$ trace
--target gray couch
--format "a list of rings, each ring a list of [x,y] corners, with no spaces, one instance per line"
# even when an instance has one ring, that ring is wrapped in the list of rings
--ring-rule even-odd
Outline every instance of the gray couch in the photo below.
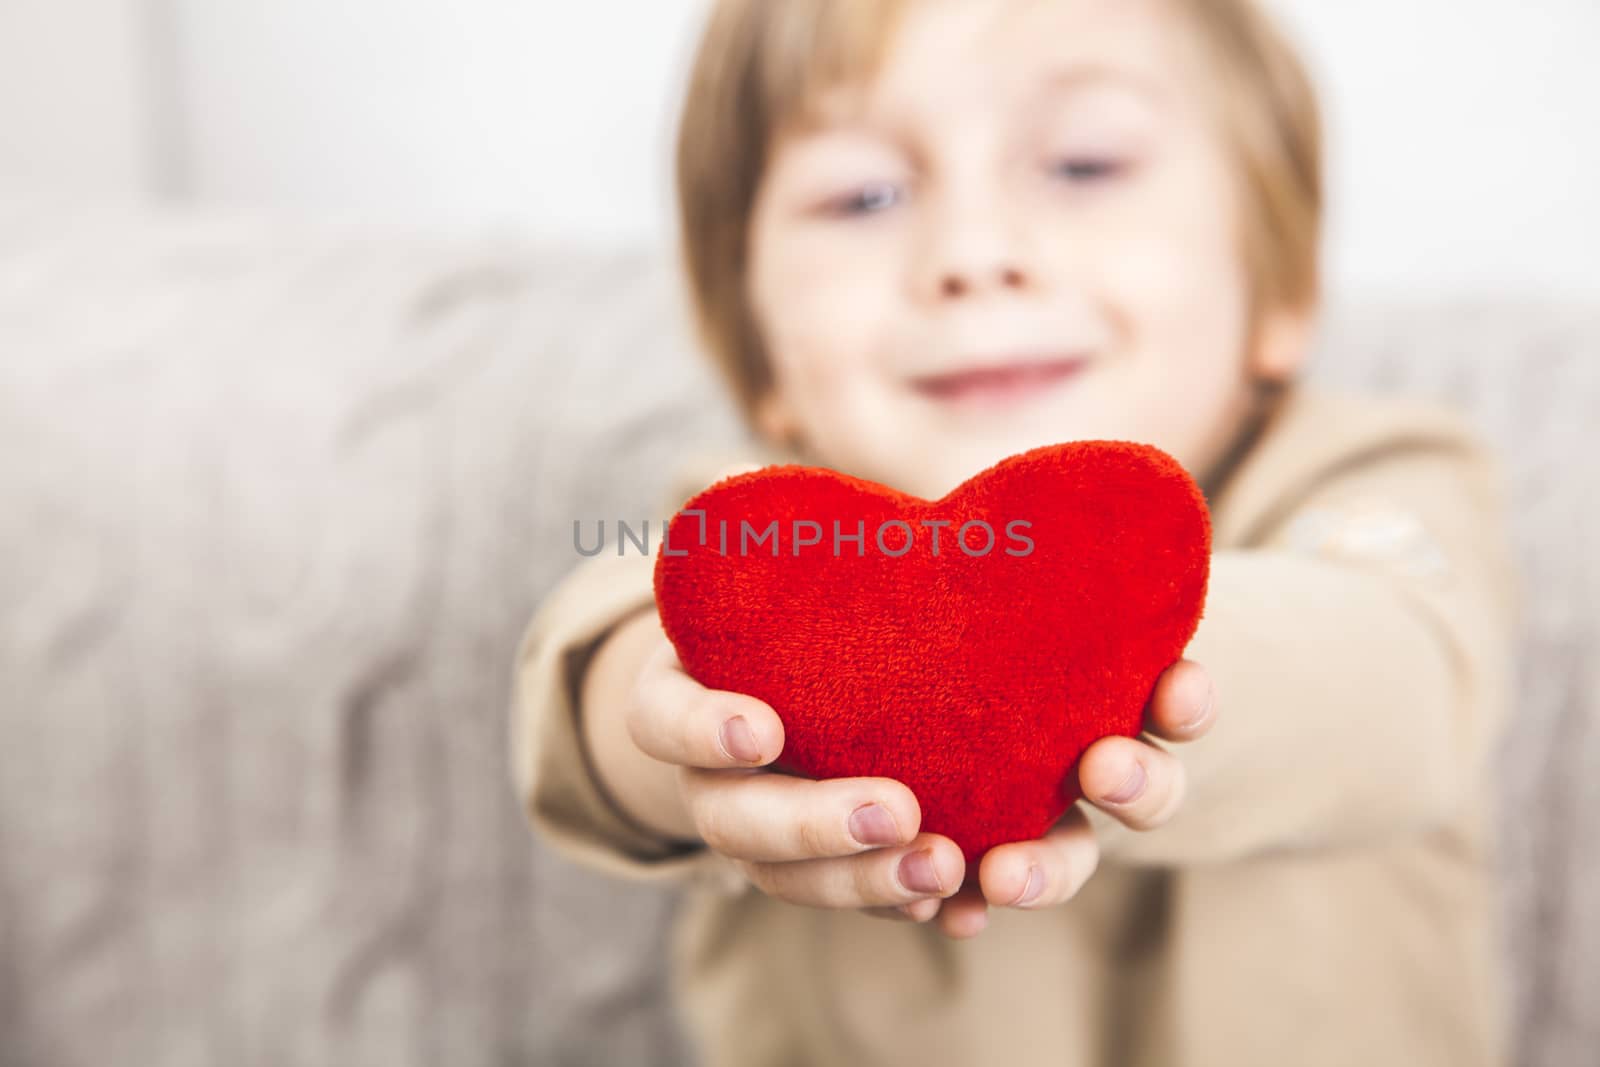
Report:
[[[6,210],[0,223],[0,1064],[686,1064],[664,989],[660,940],[673,900],[572,869],[531,839],[508,786],[505,721],[512,650],[538,598],[572,563],[571,518],[641,513],[686,450],[731,441],[739,432],[689,346],[667,255],[277,224],[229,217],[131,218]],[[1501,765],[1506,926],[1522,1064],[1592,1064],[1600,1043],[1600,629],[1599,306],[1500,298],[1333,308],[1315,376],[1444,398],[1464,406],[1506,454],[1529,590],[1520,701]]]

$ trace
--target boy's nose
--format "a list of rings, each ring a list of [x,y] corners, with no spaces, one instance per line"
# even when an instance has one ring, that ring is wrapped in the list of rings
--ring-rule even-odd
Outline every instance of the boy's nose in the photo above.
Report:
[[[916,283],[923,299],[936,305],[960,298],[973,298],[988,292],[1020,291],[1039,285],[1036,239],[1028,220],[990,199],[980,200],[970,197],[926,214],[926,228],[914,253]]]
[[[970,272],[947,270],[942,275],[939,287],[941,296],[951,298],[965,296],[974,286]],[[1018,267],[1006,264],[999,266],[988,272],[998,286],[1004,288],[1023,289],[1027,284],[1027,279],[1023,271]]]

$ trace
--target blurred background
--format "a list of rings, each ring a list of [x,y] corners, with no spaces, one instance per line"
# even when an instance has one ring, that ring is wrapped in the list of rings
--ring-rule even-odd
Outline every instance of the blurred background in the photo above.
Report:
[[[511,223],[536,234],[654,241],[671,229],[667,160],[678,93],[706,0],[667,0],[629,5],[625,30],[614,7],[535,0],[460,0],[448,5],[378,0],[4,0],[0,16],[0,180],[135,203],[217,205],[316,218],[475,228]],[[1319,72],[1332,129],[1333,230],[1329,263],[1341,283],[1402,289],[1600,287],[1594,248],[1600,229],[1600,200],[1592,195],[1600,160],[1600,68],[1593,61],[1600,11],[1591,0],[1543,0],[1515,5],[1489,0],[1274,1]]]
[[[691,1063],[669,1013],[661,940],[674,900],[590,876],[551,856],[525,830],[506,774],[506,715],[513,651],[534,604],[567,568],[572,515],[645,514],[682,455],[738,434],[687,339],[673,267],[669,155],[677,102],[705,0],[600,5],[534,0],[0,0],[0,1063]],[[1319,77],[1331,131],[1330,308],[1312,374],[1320,380],[1443,399],[1464,409],[1505,456],[1528,595],[1519,707],[1499,765],[1506,934],[1520,1064],[1594,1064],[1600,1034],[1600,523],[1600,196],[1600,7],[1591,0],[1276,0]]]

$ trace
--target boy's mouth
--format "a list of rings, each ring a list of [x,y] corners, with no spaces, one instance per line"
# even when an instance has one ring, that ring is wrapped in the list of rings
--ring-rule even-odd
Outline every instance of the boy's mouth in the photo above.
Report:
[[[1009,407],[1036,397],[1067,380],[1076,377],[1087,364],[1084,358],[1061,357],[1011,361],[911,379],[911,386],[922,395],[946,404],[984,408]]]

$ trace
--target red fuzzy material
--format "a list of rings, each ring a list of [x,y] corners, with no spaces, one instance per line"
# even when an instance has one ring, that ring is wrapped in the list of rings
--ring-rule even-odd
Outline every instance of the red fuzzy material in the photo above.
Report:
[[[785,746],[772,768],[809,777],[888,776],[906,784],[920,801],[923,830],[952,837],[968,858],[970,879],[983,852],[997,844],[1040,837],[1081,795],[1075,765],[1091,742],[1111,734],[1137,736],[1156,679],[1183,654],[1201,619],[1209,575],[1211,525],[1203,494],[1177,460],[1148,445],[1116,441],[1080,441],[1042,447],[1009,457],[932,502],[824,468],[782,464],[721,480],[695,496],[674,516],[658,553],[653,579],[661,621],[687,672],[706,687],[750,693],[771,705],[785,724]],[[962,549],[957,531],[973,520],[987,521],[995,539],[986,555],[984,528],[968,526]],[[928,522],[943,520],[936,556]]]

